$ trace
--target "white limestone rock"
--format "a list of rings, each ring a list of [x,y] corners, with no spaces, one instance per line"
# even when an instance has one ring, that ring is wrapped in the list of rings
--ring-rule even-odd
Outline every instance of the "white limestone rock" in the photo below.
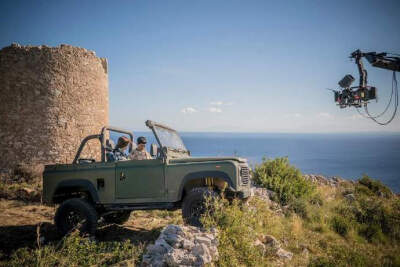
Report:
[[[147,247],[147,251],[143,258],[141,266],[203,266],[217,260],[219,255],[217,247],[218,243],[217,235],[218,233],[216,229],[212,229],[208,232],[198,228],[190,226],[168,225],[162,231],[155,243]]]

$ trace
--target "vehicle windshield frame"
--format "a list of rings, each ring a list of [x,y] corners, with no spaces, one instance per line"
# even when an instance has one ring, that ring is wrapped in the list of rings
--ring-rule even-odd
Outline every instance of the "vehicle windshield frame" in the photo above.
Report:
[[[149,121],[146,121],[146,125],[151,129],[160,147],[165,147],[172,150],[179,152],[188,152],[188,150],[185,145],[181,137],[176,130],[173,129],[163,125]],[[172,145],[164,138],[162,133],[160,132],[163,131],[169,135],[169,137],[173,137],[175,140],[172,141],[177,142],[177,145]]]

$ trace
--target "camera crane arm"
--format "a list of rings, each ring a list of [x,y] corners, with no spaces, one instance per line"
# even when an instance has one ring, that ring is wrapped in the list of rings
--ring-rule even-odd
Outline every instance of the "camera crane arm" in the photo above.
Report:
[[[342,90],[337,91],[333,89],[335,101],[340,108],[355,107],[359,114],[381,125],[387,125],[393,120],[397,112],[399,100],[396,75],[396,72],[400,72],[400,55],[388,53],[364,52],[357,50],[350,54],[350,58],[354,59],[357,66],[360,77],[358,86],[351,86],[352,82],[355,80],[352,75],[348,74],[341,80],[338,83]],[[371,115],[368,110],[368,105],[369,101],[375,99],[377,100],[376,87],[368,85],[368,75],[366,70],[364,67],[362,59],[364,56],[372,66],[375,67],[393,71],[392,86],[392,91],[389,102],[383,112],[378,115]],[[394,110],[390,118],[385,122],[381,122],[376,119],[385,114],[394,99]],[[359,110],[363,106],[365,110],[365,114],[362,114]]]
[[[367,85],[367,76],[368,78],[367,72],[363,66],[362,57],[365,57],[372,66],[384,69],[395,71],[400,71],[400,57],[394,56],[388,56],[388,53],[383,53],[369,52],[365,53],[360,51],[361,50],[356,50],[351,54],[350,58],[354,58],[356,62],[360,76],[359,85],[360,88],[365,88]]]
[[[362,98],[357,102],[355,106],[359,114],[363,116],[372,120],[378,124],[382,125],[386,125],[390,123],[394,118],[397,112],[398,102],[398,91],[397,86],[396,71],[400,71],[400,56],[388,56],[388,53],[383,53],[369,52],[365,53],[360,51],[361,50],[356,50],[351,54],[350,58],[354,58],[360,75],[359,85],[357,91],[361,92],[363,91],[367,92],[366,97]],[[373,116],[369,113],[367,103],[368,105],[368,100],[376,99],[375,87],[368,86],[367,81],[368,76],[362,61],[362,57],[365,57],[372,66],[375,67],[393,71],[392,92],[390,99],[386,107],[383,112],[378,115]],[[381,122],[376,119],[380,117],[385,114],[389,107],[392,101],[393,96],[394,94],[394,109],[393,113],[389,119],[385,122]],[[364,115],[357,109],[360,107],[362,102],[364,107],[366,115]],[[353,104],[354,102],[349,101]]]

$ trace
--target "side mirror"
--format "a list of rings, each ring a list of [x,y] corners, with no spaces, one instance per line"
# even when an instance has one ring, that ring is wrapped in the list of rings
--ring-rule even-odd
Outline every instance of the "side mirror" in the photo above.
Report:
[[[150,155],[153,157],[157,157],[158,153],[158,147],[157,145],[153,143],[152,145],[151,143],[150,151]]]

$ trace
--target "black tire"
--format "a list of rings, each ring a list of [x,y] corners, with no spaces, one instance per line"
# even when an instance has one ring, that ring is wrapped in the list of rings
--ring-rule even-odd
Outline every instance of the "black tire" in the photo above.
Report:
[[[103,216],[104,221],[107,223],[123,224],[128,221],[131,213],[131,211],[120,211],[122,212],[117,212]]]
[[[54,220],[55,220],[55,224],[60,234],[64,236],[69,233],[75,229],[77,229],[82,233],[94,235],[97,227],[97,213],[94,207],[88,202],[84,199],[78,198],[73,198],[65,201],[60,205],[56,212]]]
[[[200,227],[203,225],[200,221],[201,216],[205,211],[205,202],[207,197],[215,198],[219,196],[214,190],[207,188],[201,187],[199,188],[195,188],[190,191],[185,197],[183,201],[182,210],[182,217],[186,223],[195,226]]]

